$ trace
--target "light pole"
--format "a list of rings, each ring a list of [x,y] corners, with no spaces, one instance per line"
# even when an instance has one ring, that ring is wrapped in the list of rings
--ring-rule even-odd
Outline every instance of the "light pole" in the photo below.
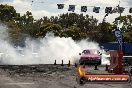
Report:
[[[121,43],[119,48],[121,49],[124,54],[124,43],[123,38],[122,29],[120,27],[121,37]],[[120,10],[122,10],[120,6],[120,2],[119,0],[119,5],[117,7],[118,9],[117,10],[120,15],[119,18],[120,22],[121,20],[121,15],[122,11]],[[119,26],[119,21],[118,24]],[[123,10],[124,10],[124,9],[123,8]]]

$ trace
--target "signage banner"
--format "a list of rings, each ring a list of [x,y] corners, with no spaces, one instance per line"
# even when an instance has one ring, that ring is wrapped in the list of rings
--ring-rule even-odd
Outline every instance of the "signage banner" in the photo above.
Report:
[[[114,32],[114,33],[116,37],[117,41],[121,47],[120,47],[122,50],[122,35],[120,30],[119,29],[115,29]]]

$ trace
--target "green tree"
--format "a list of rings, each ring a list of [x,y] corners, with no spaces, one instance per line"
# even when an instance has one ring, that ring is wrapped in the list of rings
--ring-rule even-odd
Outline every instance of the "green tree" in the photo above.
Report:
[[[113,30],[113,26],[109,23],[103,22],[102,24],[101,22],[98,26],[98,37],[96,38],[98,42],[111,42],[115,41],[114,34],[112,31]]]
[[[74,26],[70,26],[72,27],[69,27],[66,31],[62,32],[61,36],[64,37],[72,37],[72,39],[77,40],[79,40],[87,38],[87,34],[81,31],[79,27]]]
[[[123,38],[124,42],[132,42],[131,36],[132,38],[131,34],[132,30],[132,16],[131,15],[127,15],[125,16],[117,17],[114,22],[114,25],[117,26],[119,24],[123,24],[121,29],[122,35],[123,33]]]
[[[9,30],[8,31],[10,42],[14,44],[19,44],[23,42],[22,40],[23,40],[22,30],[21,30],[15,22],[16,21],[10,21],[7,23]]]
[[[23,38],[23,34],[29,35],[32,39],[33,38],[45,37],[46,33],[52,32],[55,36],[66,37],[71,37],[75,40],[79,40],[87,38],[89,38],[92,40],[99,42],[111,42],[115,41],[115,39],[113,33],[112,34],[113,27],[115,27],[119,24],[117,23],[122,23],[123,25],[121,29],[122,31],[123,37],[125,42],[130,42],[132,41],[131,36],[132,38],[132,16],[130,15],[125,16],[117,17],[113,23],[114,24],[107,23],[109,22],[98,23],[98,20],[92,16],[86,15],[81,14],[71,13],[62,14],[57,17],[58,16],[51,16],[49,19],[46,15],[42,18],[37,20],[34,20],[34,17],[33,17],[31,12],[27,11],[23,16],[20,16],[20,13],[16,13],[16,11],[13,6],[5,5],[0,4],[0,21],[8,26],[10,30],[8,31],[12,42],[20,42]]]
[[[122,23],[123,24],[122,29],[122,31],[126,32],[130,30],[132,30],[132,16],[131,15],[127,15],[125,16],[117,17],[114,22],[115,25],[121,24]]]
[[[46,33],[50,33],[50,32],[54,34],[56,36],[60,36],[62,29],[62,27],[58,24],[48,23],[46,24],[42,24],[38,32],[37,34],[36,32],[36,36],[41,37],[45,37]]]
[[[29,36],[34,37],[34,31],[35,33],[34,24],[34,19],[31,12],[27,11],[26,14],[25,14],[18,19],[17,23],[22,30],[23,33],[26,34],[31,35]]]
[[[0,20],[3,22],[9,22],[7,21],[13,20],[20,16],[20,14],[18,13],[16,13],[16,11],[13,6],[6,5],[2,5],[1,3],[0,8]]]

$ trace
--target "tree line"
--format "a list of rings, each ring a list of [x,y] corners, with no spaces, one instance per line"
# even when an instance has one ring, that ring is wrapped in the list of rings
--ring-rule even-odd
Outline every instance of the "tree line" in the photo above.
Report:
[[[112,31],[116,26],[117,26],[118,22],[123,23],[122,29],[121,29],[122,31],[124,42],[132,42],[132,38],[131,40],[132,34],[132,16],[130,15],[123,16],[115,18],[115,20],[113,23],[103,22],[99,23],[97,19],[92,16],[74,13],[69,13],[61,14],[58,16],[52,16],[48,18],[49,17],[45,16],[44,17],[37,20],[35,19],[34,18],[31,12],[28,11],[23,15],[21,17],[20,13],[17,13],[13,6],[5,5],[0,4],[0,22],[3,23],[8,26],[9,29],[8,34],[9,32],[9,37],[12,43],[19,43],[27,37],[36,38],[34,39],[42,38],[46,36],[46,33],[52,32],[55,36],[66,37],[72,37],[72,39],[77,41],[83,39],[89,38],[90,40],[95,41],[100,43],[105,42],[115,42],[116,40]]]

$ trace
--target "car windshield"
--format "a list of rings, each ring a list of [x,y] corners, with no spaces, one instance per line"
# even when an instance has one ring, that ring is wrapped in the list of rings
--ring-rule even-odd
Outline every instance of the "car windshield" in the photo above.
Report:
[[[84,54],[97,54],[97,50],[85,50],[81,53]]]

